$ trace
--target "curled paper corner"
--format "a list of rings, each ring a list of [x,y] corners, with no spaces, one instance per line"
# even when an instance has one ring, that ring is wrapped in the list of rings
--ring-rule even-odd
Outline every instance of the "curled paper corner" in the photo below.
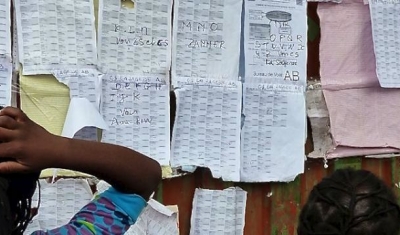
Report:
[[[170,179],[184,176],[191,173],[192,172],[188,172],[182,171],[184,169],[168,166],[162,166],[162,178],[165,179]]]
[[[167,207],[159,202],[153,199],[151,199],[148,201],[148,205],[152,207],[155,210],[162,214],[167,216],[171,216],[178,212],[175,210],[171,210],[172,207]]]
[[[104,180],[100,180],[96,185],[97,194],[98,192],[99,194],[104,192],[111,187],[111,185],[105,181]]]
[[[189,173],[193,173],[197,168],[197,166],[193,166],[192,164],[192,166],[186,165],[181,167],[182,171],[189,172]]]
[[[95,127],[104,130],[108,130],[108,126],[104,120],[102,116],[97,109],[88,99],[84,98],[79,98],[75,97],[71,99],[71,101],[68,110],[62,133],[62,137],[73,138],[77,132],[85,127]]]

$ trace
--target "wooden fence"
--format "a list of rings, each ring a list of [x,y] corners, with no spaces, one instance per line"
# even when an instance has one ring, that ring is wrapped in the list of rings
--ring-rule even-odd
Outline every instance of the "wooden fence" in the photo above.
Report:
[[[349,158],[329,161],[327,170],[324,166],[323,160],[307,160],[305,167],[305,173],[297,177],[295,181],[290,183],[272,183],[250,184],[224,182],[217,179],[213,179],[210,172],[206,169],[198,169],[195,173],[177,178],[164,180],[160,186],[156,194],[156,199],[161,202],[167,205],[178,205],[179,209],[179,218],[181,235],[188,235],[190,230],[190,221],[192,206],[192,202],[195,188],[218,189],[222,189],[233,186],[240,187],[248,192],[246,211],[245,235],[291,235],[296,234],[297,218],[301,209],[307,198],[308,194],[314,185],[322,179],[322,178],[336,169],[349,167],[366,169],[371,171],[383,179],[386,183],[394,188],[395,192],[399,195],[400,171],[400,158],[380,159],[359,158]],[[317,3],[310,3],[308,8],[309,22],[308,67],[308,76],[311,78],[319,77],[319,31],[318,27],[319,23],[318,17],[316,13]],[[306,147],[307,152],[312,151],[312,136],[310,136]]]

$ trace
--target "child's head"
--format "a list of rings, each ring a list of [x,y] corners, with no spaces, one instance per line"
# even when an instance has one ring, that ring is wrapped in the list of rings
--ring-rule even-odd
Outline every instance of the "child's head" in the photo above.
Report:
[[[39,173],[33,173],[31,174],[6,175],[0,176],[0,235],[22,235],[32,218],[31,207],[31,200],[36,188]]]
[[[345,169],[336,171],[329,177],[324,178],[321,182],[314,187],[310,194],[307,202],[302,210],[299,220],[298,235],[324,234],[339,235],[398,235],[400,228],[400,210],[393,192],[386,186],[384,182],[370,172],[363,170],[359,170]]]

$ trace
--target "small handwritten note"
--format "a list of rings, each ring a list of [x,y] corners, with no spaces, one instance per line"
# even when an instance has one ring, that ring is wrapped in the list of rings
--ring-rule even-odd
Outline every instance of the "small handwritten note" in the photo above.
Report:
[[[286,83],[306,85],[307,28],[307,13],[306,15],[307,3],[305,0],[291,0],[267,1],[259,0],[251,1],[245,0],[245,22],[244,33],[245,55],[246,65],[245,63],[246,82],[265,83]]]
[[[107,73],[113,72],[124,73],[157,74],[165,75],[168,74],[171,60],[171,32],[172,0],[147,0],[135,1],[131,6],[124,5],[124,1],[118,0],[100,0],[99,11],[99,32],[98,43],[99,67],[102,72]]]
[[[172,151],[171,166],[178,166],[194,165],[210,168],[214,177],[218,178],[222,177],[224,180],[235,181],[240,181],[240,141],[241,113],[241,100],[242,90],[241,83],[236,81],[219,80],[196,78],[178,79],[176,86],[177,107],[172,142]]]
[[[243,234],[244,227],[247,196],[247,192],[239,188],[228,188],[224,190],[218,190],[196,189],[193,201],[193,207],[191,221],[191,226],[190,235],[217,234],[230,234],[239,235]]]
[[[173,31],[174,39],[172,57],[172,75],[173,83],[176,78],[182,77],[222,78],[232,80],[238,80],[241,22],[242,0],[234,0],[202,1],[182,0],[174,1],[174,26]]]
[[[7,60],[9,59],[4,58],[0,60],[0,105],[5,106],[9,106],[11,105],[12,93],[12,63]]]
[[[10,5],[11,1],[7,0],[0,0],[0,57],[6,57],[11,58],[11,30],[10,32],[11,26],[11,14],[10,9],[11,9]]]
[[[17,18],[18,36],[20,59],[23,65],[23,75],[46,74],[50,74],[52,70],[75,66],[79,67],[86,66],[90,66],[94,67],[97,63],[95,23],[93,0],[73,0],[64,2],[56,0],[41,1],[31,0],[15,0],[15,9]]]
[[[113,74],[108,74],[104,76],[103,83],[102,113],[109,129],[103,132],[102,142],[118,144],[128,147],[144,154],[156,160],[162,165],[169,165],[170,155],[170,139],[169,86],[165,77],[161,77],[149,76],[150,77]]]
[[[243,113],[245,119],[241,134],[242,153],[241,180],[247,182],[286,181],[291,181],[300,173],[304,172],[304,159],[305,155],[304,150],[306,127],[305,97],[302,86],[288,85],[264,84],[254,84],[244,83],[243,104]]]
[[[390,88],[400,88],[400,74],[399,70],[400,64],[400,31],[399,27],[400,21],[400,0],[370,0],[370,8],[372,23],[373,38],[376,61],[376,70],[381,87]]]

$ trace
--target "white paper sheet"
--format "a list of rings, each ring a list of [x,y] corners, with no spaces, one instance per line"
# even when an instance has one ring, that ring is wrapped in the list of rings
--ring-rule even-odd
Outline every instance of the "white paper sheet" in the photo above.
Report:
[[[25,234],[29,234],[29,235],[33,233],[34,232],[42,230],[42,229],[38,220],[39,214],[35,216],[29,224],[27,228],[24,233]]]
[[[13,23],[12,31],[13,29],[12,36],[12,56],[13,70],[17,72],[21,71],[20,70],[19,50],[18,47],[19,43],[18,42],[18,36],[17,23],[16,14],[14,10],[12,17],[12,25]]]
[[[96,107],[86,98],[72,98],[70,102],[69,108],[67,114],[62,133],[62,136],[70,138],[73,138],[77,132],[86,127],[95,127],[104,130],[108,130],[108,124],[106,123]],[[84,135],[89,132],[86,132],[82,134],[85,138],[89,138],[91,140],[97,140],[97,135],[94,139]]]
[[[11,57],[11,5],[11,0],[0,0],[0,57],[6,57],[10,59]]]
[[[167,207],[152,199],[148,201],[148,206],[144,210],[134,225],[128,230],[126,234],[131,235],[179,235],[178,224],[178,214],[177,207]]]
[[[170,155],[170,119],[169,96],[169,85],[165,76],[160,77],[148,76],[150,77],[110,74],[104,75],[103,84],[102,113],[109,129],[103,132],[102,141],[122,145],[128,147],[144,154],[156,160],[162,165],[169,165]]]
[[[314,151],[308,154],[308,157],[313,158],[325,158],[328,152],[333,149],[333,141],[331,137],[330,128],[329,112],[328,111],[323,93],[323,91],[320,83],[311,83],[308,87],[306,94],[307,114],[309,118],[311,126]]]
[[[110,188],[111,186],[110,184],[102,180],[100,180],[96,185],[97,190],[97,194],[100,194],[104,192]]]
[[[329,2],[338,3],[342,3],[342,0],[306,0],[309,2],[322,2],[326,3]],[[369,0],[365,0],[363,1],[367,1]]]
[[[399,58],[400,54],[400,45],[399,41],[400,37],[400,31],[399,27],[400,19],[400,1],[396,0],[370,0],[370,8],[372,23],[373,38],[376,61],[376,68],[379,81],[381,87],[390,88],[400,88],[400,71],[399,73],[400,62]]]
[[[6,58],[0,58],[0,105],[5,106],[9,106],[11,105],[12,93],[12,63]]]
[[[41,201],[40,210],[37,219],[42,230],[51,229],[67,224],[72,217],[84,206],[91,201],[92,195],[89,184],[84,180],[60,180],[53,184],[48,183],[44,180],[40,180],[41,188]]]
[[[178,79],[176,86],[176,101],[177,105],[175,121],[171,146],[171,166],[175,167],[180,166],[193,165],[205,167],[209,168],[215,178],[222,178],[228,181],[240,181],[240,138],[241,116],[241,102],[242,88],[240,82],[219,80],[189,78],[187,79]]]
[[[243,112],[245,119],[241,135],[242,152],[241,169],[241,181],[250,182],[291,181],[300,173],[304,172],[304,159],[305,155],[304,148],[306,117],[304,90],[302,86],[288,85],[252,84],[245,83],[243,90]]]
[[[93,0],[78,0],[66,1],[50,0],[46,1],[26,0],[28,1],[15,0],[15,8],[17,16],[18,38],[20,59],[23,64],[23,75],[42,74],[50,74],[51,70],[75,66],[79,67],[86,66],[95,66],[97,62],[95,24],[94,9]]]
[[[100,103],[102,89],[101,88],[101,78],[102,76],[97,70],[88,68],[82,68],[78,69],[71,69],[55,70],[51,72],[56,78],[60,82],[68,86],[70,90],[70,98],[84,98],[88,99],[91,103],[97,107],[99,107]]]
[[[156,74],[167,75],[169,72],[171,57],[171,32],[172,0],[150,0],[132,1],[130,7],[124,7],[121,0],[100,0],[99,11],[99,34],[98,41],[99,69],[105,73],[113,72],[124,73],[147,74]]]
[[[18,92],[20,92],[20,89],[19,91],[15,91],[15,87],[14,84],[19,84],[19,74],[14,72],[12,75],[11,88],[11,106],[15,107],[19,107],[19,96],[15,94]]]
[[[101,75],[97,70],[88,68],[81,68],[79,69],[68,69],[52,71],[52,74],[56,77],[58,81],[68,86],[70,90],[70,96],[71,100],[62,135],[66,137],[72,138],[72,137],[81,139],[97,141],[98,140],[96,127],[102,129],[109,127],[105,123],[101,114],[100,113],[100,102],[102,89],[101,88]]]
[[[281,0],[277,1],[249,0],[245,0],[245,17],[244,36],[245,58],[245,78],[246,82],[264,83],[286,83],[306,85],[307,41],[307,2],[304,0]]]
[[[190,235],[217,234],[222,234],[239,235],[243,234],[245,218],[246,203],[247,197],[247,192],[239,188],[229,188],[224,190],[218,190],[196,189],[193,201],[193,207],[191,221],[191,226]]]
[[[174,2],[174,18],[172,60],[172,76],[173,82],[178,77],[222,78],[232,80],[238,80],[241,22],[242,0],[227,0],[209,1],[201,0],[197,1],[189,0],[179,0]]]

